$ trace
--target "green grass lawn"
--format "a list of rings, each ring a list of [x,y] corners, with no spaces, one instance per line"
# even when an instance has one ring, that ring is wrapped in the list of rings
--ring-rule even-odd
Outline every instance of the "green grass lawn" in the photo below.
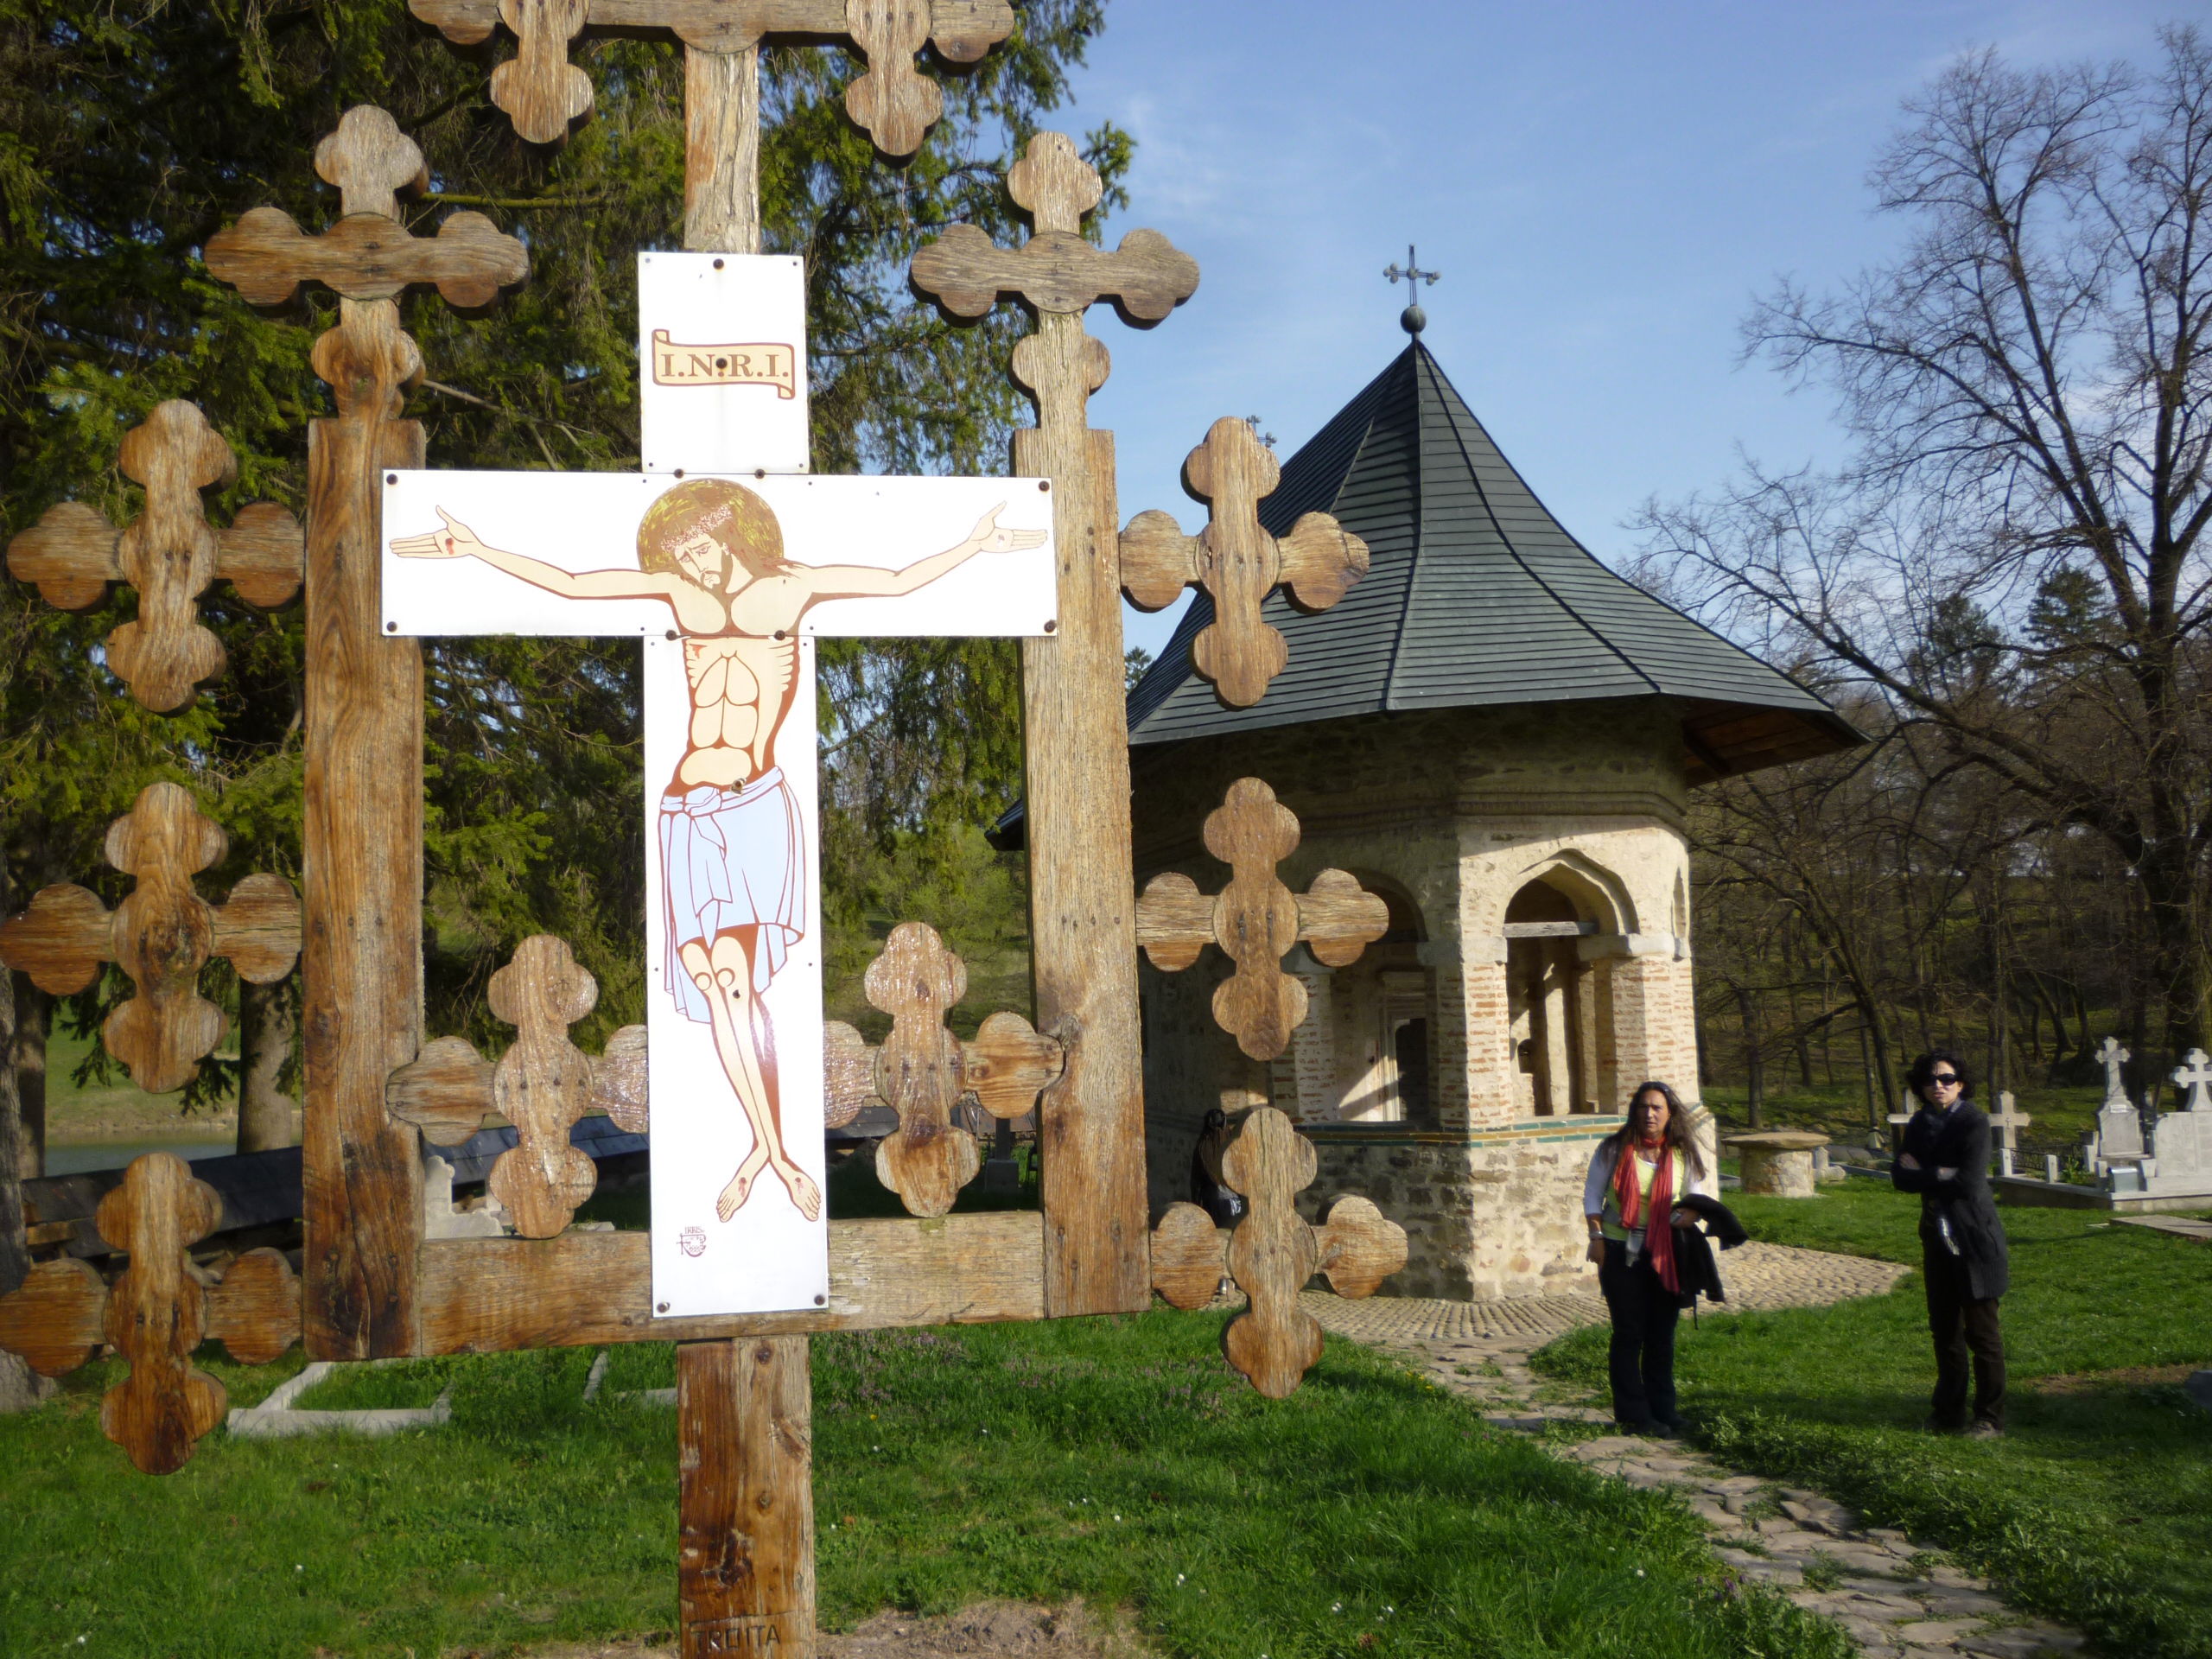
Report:
[[[1481,1425],[1466,1408],[1362,1351],[1337,1342],[1293,1400],[1262,1401],[1218,1357],[1219,1315],[1160,1313],[1132,1318],[821,1338],[814,1344],[821,1614],[827,1625],[847,1626],[886,1606],[941,1611],[991,1596],[1128,1605],[1165,1653],[1280,1659],[1376,1655],[1847,1659],[1842,1636],[1770,1597],[1727,1592],[1694,1523],[1675,1502],[1608,1482]],[[178,1476],[138,1477],[96,1427],[105,1364],[74,1375],[60,1399],[0,1426],[0,1650],[10,1655],[270,1656],[505,1653],[536,1643],[671,1630],[674,1617],[676,1445],[673,1412],[626,1404],[619,1395],[672,1382],[672,1350],[648,1344],[616,1351],[598,1402],[581,1403],[589,1350],[507,1355],[378,1369],[356,1403],[415,1403],[452,1383],[452,1424],[385,1440],[231,1441],[219,1430]],[[298,1366],[211,1366],[246,1404]]]
[[[2171,1374],[2178,1368],[2212,1365],[2212,1246],[2113,1224],[2093,1212],[2005,1207],[2002,1212],[2012,1244],[2013,1286],[2003,1306],[2011,1381],[2008,1437],[1995,1443],[1922,1434],[1934,1369],[1917,1272],[1891,1294],[1831,1307],[1713,1317],[1682,1328],[1677,1361],[1686,1408],[1708,1446],[1751,1471],[1806,1484],[1863,1508],[1873,1524],[1901,1526],[1979,1563],[2030,1605],[2099,1633],[2116,1654],[2212,1656],[2212,1415],[2190,1404]],[[1916,1200],[1856,1179],[1812,1201],[1731,1197],[1756,1238],[1917,1263]],[[1539,1353],[1539,1370],[1602,1387],[1605,1332],[1580,1331]]]

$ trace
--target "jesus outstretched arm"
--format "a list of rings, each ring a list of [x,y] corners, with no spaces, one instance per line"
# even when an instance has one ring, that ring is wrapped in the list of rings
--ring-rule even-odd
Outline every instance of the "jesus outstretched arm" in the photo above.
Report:
[[[432,559],[475,558],[535,587],[567,598],[672,598],[681,579],[671,573],[620,569],[574,572],[540,560],[488,545],[467,526],[440,507],[444,530],[392,540],[391,549],[397,556]]]
[[[792,566],[792,573],[804,580],[816,600],[905,595],[924,588],[980,553],[1007,553],[1040,546],[1046,538],[1044,531],[999,529],[995,522],[1005,509],[1003,502],[983,515],[968,537],[950,548],[896,569],[856,565]]]

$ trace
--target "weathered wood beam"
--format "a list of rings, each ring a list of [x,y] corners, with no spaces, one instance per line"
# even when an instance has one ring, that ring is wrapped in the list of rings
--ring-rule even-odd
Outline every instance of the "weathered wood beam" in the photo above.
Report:
[[[820,1310],[671,1319],[653,1317],[648,1235],[638,1232],[570,1232],[551,1240],[473,1239],[425,1242],[420,1251],[417,1354],[430,1355],[652,1340],[696,1341],[912,1325],[1035,1320],[1046,1315],[1039,1248],[1044,1222],[1036,1212],[1014,1211],[927,1219],[893,1218],[832,1222],[830,1230],[830,1300]]]

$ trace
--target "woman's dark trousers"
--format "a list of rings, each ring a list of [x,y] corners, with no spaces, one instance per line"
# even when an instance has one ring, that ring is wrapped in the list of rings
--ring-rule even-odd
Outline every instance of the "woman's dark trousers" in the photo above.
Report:
[[[1973,1298],[1965,1262],[1937,1246],[1924,1249],[1923,1269],[1929,1324],[1937,1363],[1937,1382],[1930,1402],[1934,1425],[1948,1430],[1967,1425],[1969,1362],[1973,1385],[1972,1418],[2002,1429],[2005,1417],[2005,1363],[1997,1300]]]
[[[1624,1426],[1640,1426],[1654,1421],[1671,1427],[1679,1421],[1673,1372],[1674,1342],[1680,1306],[1658,1278],[1648,1255],[1641,1255],[1632,1267],[1626,1264],[1626,1244],[1608,1239],[1599,1273],[1600,1287],[1611,1317],[1609,1368],[1614,1418]]]

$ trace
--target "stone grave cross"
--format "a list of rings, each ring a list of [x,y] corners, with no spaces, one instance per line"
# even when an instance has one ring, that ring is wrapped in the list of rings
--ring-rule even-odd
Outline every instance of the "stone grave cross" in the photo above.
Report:
[[[1999,1157],[2000,1173],[2007,1177],[2015,1174],[2014,1162],[2017,1151],[2017,1132],[2029,1126],[2031,1120],[2028,1116],[2018,1111],[2013,1093],[2007,1090],[1999,1092],[1998,1110],[1988,1114],[1989,1122],[1997,1132],[1999,1139]]]
[[[2113,1192],[2140,1192],[2144,1178],[2142,1167],[2147,1156],[2140,1115],[2128,1096],[2123,1070],[2133,1055],[2113,1036],[2107,1037],[2097,1055],[2106,1071],[2106,1096],[2098,1114],[2094,1164],[2106,1174]]]
[[[2171,1073],[2171,1080],[2183,1096],[2183,1110],[2193,1113],[2212,1112],[2212,1058],[2202,1048],[2192,1048],[2185,1057],[2184,1064]]]

